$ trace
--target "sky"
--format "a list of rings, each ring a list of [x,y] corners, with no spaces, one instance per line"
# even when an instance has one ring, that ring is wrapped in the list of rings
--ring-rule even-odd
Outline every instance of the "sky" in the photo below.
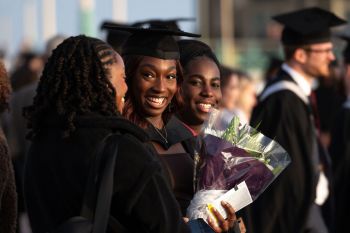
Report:
[[[55,2],[56,9],[53,14],[48,13],[50,18],[55,21],[56,29],[51,27],[50,29],[66,36],[78,35],[82,33],[80,29],[80,19],[82,18],[79,9],[79,0],[0,0],[0,49],[7,49],[7,56],[14,56],[17,52],[24,38],[30,38],[28,43],[32,45],[36,51],[42,52],[46,40],[44,37],[43,22],[48,22],[48,20],[43,20],[45,14],[43,11],[43,4],[49,2]],[[179,17],[196,17],[198,13],[197,10],[197,0],[124,0],[126,3],[126,21],[131,22],[152,18],[163,19],[167,19]],[[100,24],[104,20],[113,18],[113,0],[93,0],[95,6],[94,10],[89,19],[88,24],[92,29],[92,36],[103,38],[104,34],[99,29]],[[196,22],[183,22],[180,25],[183,30],[192,31],[196,30]]]

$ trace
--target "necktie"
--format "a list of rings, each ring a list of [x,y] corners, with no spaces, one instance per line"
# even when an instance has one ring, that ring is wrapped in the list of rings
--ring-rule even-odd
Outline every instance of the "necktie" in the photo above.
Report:
[[[317,99],[316,95],[314,91],[312,91],[310,96],[309,97],[311,108],[312,114],[314,118],[314,121],[315,127],[318,133],[320,132],[320,121],[317,105]]]

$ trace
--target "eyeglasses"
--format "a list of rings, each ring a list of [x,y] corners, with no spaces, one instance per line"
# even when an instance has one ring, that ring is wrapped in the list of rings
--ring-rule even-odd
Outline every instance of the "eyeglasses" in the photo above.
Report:
[[[308,48],[304,48],[304,50],[308,52],[321,53],[325,53],[330,54],[328,53],[333,53],[333,48],[323,49],[316,49]]]

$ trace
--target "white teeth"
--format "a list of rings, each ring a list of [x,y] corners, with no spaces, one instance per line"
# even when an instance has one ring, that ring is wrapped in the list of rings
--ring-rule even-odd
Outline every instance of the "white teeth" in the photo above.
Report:
[[[211,109],[212,105],[210,104],[206,104],[200,103],[202,104],[198,104],[203,108],[208,109]]]
[[[123,96],[121,100],[124,104],[125,101],[125,98]]]
[[[163,103],[165,99],[164,97],[160,98],[154,97],[149,97],[148,100],[159,105],[163,104]]]

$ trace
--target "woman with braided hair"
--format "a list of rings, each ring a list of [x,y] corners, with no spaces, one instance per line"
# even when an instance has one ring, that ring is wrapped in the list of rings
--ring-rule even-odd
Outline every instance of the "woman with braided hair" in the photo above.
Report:
[[[13,167],[7,143],[5,136],[1,127],[0,128],[0,232],[15,233],[16,231],[17,204],[17,200],[16,187]],[[10,82],[4,65],[2,61],[0,61],[0,113],[2,113],[9,108],[9,101],[11,90]]]
[[[118,157],[116,161],[114,191],[111,207],[110,216],[119,222],[117,228],[111,227],[107,232],[159,232],[166,233],[189,232],[180,215],[175,199],[169,190],[159,164],[155,155],[151,154],[144,146],[147,141],[147,136],[142,130],[120,116],[120,112],[123,106],[123,98],[127,89],[125,82],[124,63],[120,56],[110,47],[100,40],[84,36],[69,37],[54,50],[45,67],[39,83],[33,105],[24,110],[31,129],[30,136],[32,143],[28,156],[26,167],[25,190],[25,196],[30,222],[35,233],[51,232],[63,222],[72,217],[80,215],[89,168],[95,159],[95,151],[101,141],[108,135],[112,133],[121,135],[117,138],[113,137],[106,141],[106,145],[102,156],[112,152],[113,145],[119,141]]]

